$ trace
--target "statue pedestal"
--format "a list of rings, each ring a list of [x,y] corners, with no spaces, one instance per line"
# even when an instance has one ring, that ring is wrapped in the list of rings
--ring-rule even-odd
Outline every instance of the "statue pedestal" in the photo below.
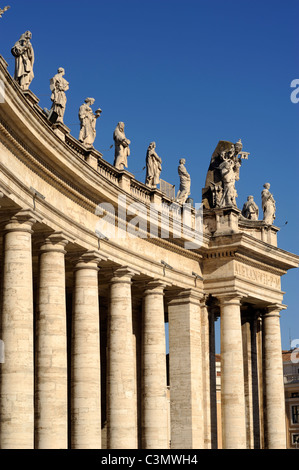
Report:
[[[70,133],[70,129],[64,124],[59,122],[56,122],[56,123],[52,125],[52,129],[53,129],[55,134],[62,140],[65,141],[65,136]]]
[[[239,220],[241,215],[241,211],[237,207],[231,206],[227,206],[227,207],[204,210],[204,223],[208,228],[209,231],[214,235],[224,235],[231,234],[239,232]]]
[[[162,199],[164,195],[159,189],[155,188],[151,190],[150,198],[151,202],[151,203],[161,205],[162,201]]]
[[[119,170],[119,187],[125,191],[129,193],[130,193],[131,183],[131,179],[135,176],[131,173],[125,170]]]
[[[102,154],[96,150],[92,147],[86,151],[85,161],[92,167],[96,170],[98,169],[98,159],[101,158],[102,158]]]
[[[23,90],[23,93],[24,95],[27,99],[31,105],[35,105],[39,103],[39,99],[32,91],[28,89],[29,90]]]

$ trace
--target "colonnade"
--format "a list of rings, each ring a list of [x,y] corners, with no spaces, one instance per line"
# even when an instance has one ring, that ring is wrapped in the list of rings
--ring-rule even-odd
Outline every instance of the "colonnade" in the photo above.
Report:
[[[96,250],[67,253],[68,237],[62,232],[39,235],[37,296],[34,303],[32,265],[32,238],[34,224],[39,220],[34,212],[25,210],[13,215],[3,226],[3,256],[1,316],[1,337],[5,345],[5,363],[1,365],[0,400],[1,406],[0,448],[102,448],[101,389],[107,387],[105,416],[107,420],[107,449],[129,448],[164,449],[169,447],[165,344],[165,304],[169,323],[170,429],[171,449],[209,448],[215,446],[215,411],[214,314],[201,290],[196,288],[184,289],[171,285],[167,279],[151,278],[143,282],[141,293],[143,306],[138,320],[141,336],[140,371],[136,371],[136,346],[134,339],[132,308],[132,285],[140,274],[129,266],[113,266],[109,280],[107,340],[106,384],[101,383],[101,348],[99,292],[99,264],[104,265],[108,258]],[[270,305],[262,311],[263,333],[255,382],[251,369],[243,366],[257,329],[246,344],[241,312],[244,299],[238,291],[232,292],[216,295],[221,321],[221,399],[223,448],[243,448],[251,447],[255,407],[252,391],[256,391],[261,416],[261,403],[264,399],[263,419],[258,418],[260,436],[265,427],[265,445],[269,448],[285,448],[284,397],[279,318],[280,305]],[[69,368],[67,348],[67,324],[65,271],[66,254],[73,265],[71,352],[71,363]],[[142,415],[138,419],[139,402]],[[140,375],[140,388],[136,376]]]

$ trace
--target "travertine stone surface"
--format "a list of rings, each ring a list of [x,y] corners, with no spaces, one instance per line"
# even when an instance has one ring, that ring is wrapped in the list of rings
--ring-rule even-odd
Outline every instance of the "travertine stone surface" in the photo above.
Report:
[[[200,301],[200,294],[192,289],[183,293],[176,298],[170,301],[168,306],[169,334],[170,405],[171,415],[171,448],[176,449],[199,449],[204,447],[203,410],[202,365],[201,334]]]
[[[219,296],[221,315],[220,319],[221,323],[221,404],[222,426],[222,440],[224,449],[246,449],[246,444],[245,402],[244,391],[244,375],[243,362],[242,339],[241,324],[240,301],[241,297],[236,294]]]
[[[163,290],[166,285],[162,281],[156,280],[149,282],[144,292],[144,303],[142,328],[143,332],[142,339],[142,449],[168,449],[167,434],[167,412],[166,389],[166,352],[164,318],[164,309]]]
[[[39,286],[36,325],[36,355],[35,404],[35,447],[41,449],[67,449],[67,347],[66,324],[65,275],[65,247],[68,242],[62,233],[54,233],[47,238],[40,248],[39,273]]]
[[[132,313],[131,280],[134,272],[125,267],[115,270],[111,279],[110,292],[110,306],[108,332],[108,347],[107,406],[107,416],[108,428],[107,443],[109,449],[133,449],[137,448],[137,418],[136,373],[135,368],[136,366],[132,326]]]
[[[286,448],[285,407],[282,358],[281,349],[280,318],[279,312],[285,307],[281,305],[270,305],[267,312],[263,317],[264,333],[264,372],[265,396],[266,445],[268,449],[282,449]]]
[[[1,366],[0,397],[1,406],[0,413],[1,424],[0,445],[2,449],[16,448],[23,449],[30,449],[34,447],[34,368],[33,345],[33,295],[32,272],[32,226],[35,220],[29,211],[22,211],[13,217],[5,226],[4,239],[3,293],[2,302],[1,329],[1,338],[5,345],[5,361]]]
[[[75,265],[74,276],[74,281],[71,351],[72,349],[71,378],[71,447],[75,449],[101,449],[101,400],[100,361],[100,332],[98,286],[98,263],[101,257],[94,252],[90,252],[81,256]]]

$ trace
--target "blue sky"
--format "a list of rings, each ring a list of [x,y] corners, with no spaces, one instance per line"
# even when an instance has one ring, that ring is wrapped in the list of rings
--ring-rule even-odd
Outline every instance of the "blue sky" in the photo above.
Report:
[[[30,88],[40,99],[41,107],[51,107],[49,81],[60,66],[64,67],[70,86],[64,121],[75,138],[79,135],[78,109],[86,97],[95,97],[94,109],[100,107],[103,112],[97,123],[97,137],[94,146],[102,152],[105,160],[113,163],[112,135],[118,121],[125,122],[126,135],[132,141],[128,170],[143,182],[146,150],[149,142],[156,141],[157,152],[162,159],[162,178],[178,187],[179,183],[177,172],[178,160],[184,156],[192,180],[191,189],[193,200],[199,203],[211,155],[219,140],[236,141],[242,139],[244,150],[250,152],[249,160],[242,165],[237,190],[240,210],[249,194],[253,195],[261,210],[260,195],[264,183],[269,181],[277,204],[276,225],[281,228],[278,238],[279,248],[298,254],[298,182],[299,105],[290,101],[292,79],[299,79],[298,0],[150,0],[88,0],[83,1],[6,0],[1,7],[8,3],[11,7],[0,20],[0,54],[9,62],[9,71],[13,75],[14,61],[10,49],[24,31],[31,30],[35,54],[34,79]],[[283,349],[289,349],[289,340],[299,338],[298,292],[299,272],[297,268],[283,277],[284,302],[289,307],[281,316]]]

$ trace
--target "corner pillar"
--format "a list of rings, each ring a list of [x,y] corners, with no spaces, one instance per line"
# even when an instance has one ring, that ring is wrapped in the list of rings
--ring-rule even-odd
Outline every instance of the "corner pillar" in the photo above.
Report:
[[[171,422],[171,448],[176,449],[193,449],[191,448],[204,449],[203,400],[202,367],[201,322],[200,302],[201,294],[194,290],[190,289],[181,293],[168,303],[169,335],[170,404]]]

